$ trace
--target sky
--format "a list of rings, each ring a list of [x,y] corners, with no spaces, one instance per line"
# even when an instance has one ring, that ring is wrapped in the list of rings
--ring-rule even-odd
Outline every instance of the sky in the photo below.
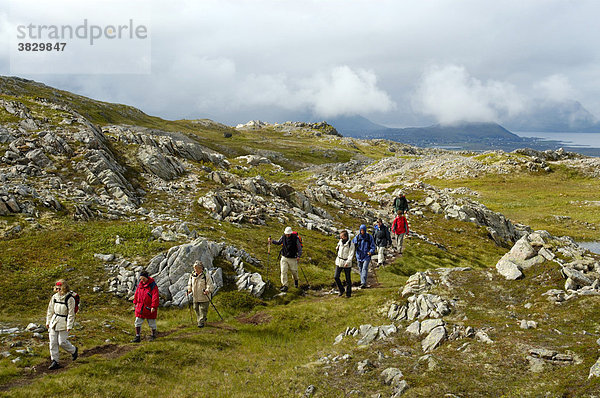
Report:
[[[169,119],[206,118],[233,125],[255,119],[271,122],[290,120],[325,120],[342,116],[361,115],[375,122],[394,127],[419,126],[435,123],[450,124],[461,121],[504,121],[524,114],[542,102],[578,101],[592,114],[600,117],[600,25],[596,20],[600,12],[600,2],[595,0],[393,0],[301,0],[287,1],[279,0],[111,1],[56,0],[51,2],[0,0],[0,74],[31,79],[96,99],[133,105],[147,113]],[[43,54],[18,52],[17,26],[32,23],[50,25],[79,24],[85,19],[102,27],[131,20],[148,28],[144,40],[99,39],[91,46],[86,40],[68,41],[67,51]]]

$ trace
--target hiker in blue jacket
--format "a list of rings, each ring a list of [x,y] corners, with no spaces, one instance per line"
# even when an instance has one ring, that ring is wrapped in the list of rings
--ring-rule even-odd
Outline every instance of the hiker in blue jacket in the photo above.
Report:
[[[364,224],[360,226],[359,233],[353,240],[356,249],[355,253],[360,274],[361,282],[361,288],[367,288],[367,283],[368,267],[371,260],[371,256],[376,253],[376,248],[373,236],[368,233]]]

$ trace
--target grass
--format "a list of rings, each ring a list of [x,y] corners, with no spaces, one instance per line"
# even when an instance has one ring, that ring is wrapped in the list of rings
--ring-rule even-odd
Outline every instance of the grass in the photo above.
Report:
[[[182,200],[167,206],[202,236],[242,248],[261,261],[258,265],[245,264],[246,271],[259,272],[272,284],[261,300],[235,290],[231,283],[213,301],[226,320],[219,324],[214,309],[209,310],[209,327],[198,330],[186,309],[159,309],[158,327],[165,334],[156,341],[131,345],[133,316],[131,303],[104,292],[93,292],[93,286],[106,287],[107,274],[102,263],[93,257],[94,253],[114,253],[140,265],[179,242],[168,243],[151,240],[151,225],[141,222],[98,221],[74,224],[64,213],[39,220],[45,226],[40,232],[27,228],[15,238],[0,240],[0,271],[3,275],[0,316],[4,324],[26,326],[28,322],[43,323],[52,282],[65,276],[83,299],[72,339],[83,351],[113,343],[118,352],[83,356],[64,371],[33,378],[31,384],[11,389],[0,396],[223,396],[301,396],[309,384],[317,386],[317,397],[349,396],[351,390],[391,394],[391,387],[383,386],[376,376],[389,365],[400,368],[411,387],[405,396],[443,396],[449,393],[464,396],[581,396],[599,394],[600,380],[586,380],[587,372],[597,358],[596,339],[600,333],[600,325],[596,320],[600,305],[594,296],[554,305],[540,295],[550,288],[560,288],[565,284],[555,265],[548,262],[527,271],[523,281],[504,281],[492,268],[507,249],[495,246],[484,228],[425,212],[424,217],[410,216],[410,228],[444,246],[443,250],[413,237],[407,240],[404,255],[377,272],[382,288],[355,291],[350,301],[323,293],[332,288],[336,237],[295,227],[305,240],[300,274],[301,284],[307,279],[313,291],[291,288],[287,296],[278,296],[279,275],[276,246],[267,254],[267,237],[279,238],[285,225],[268,218],[265,225],[234,225],[212,219],[196,202],[190,207]],[[263,176],[272,182],[284,182],[303,190],[315,177],[301,167],[360,158],[378,159],[389,154],[386,141],[343,143],[338,137],[317,137],[312,130],[287,135],[272,128],[255,131],[240,131],[208,121],[189,120],[167,121],[126,106],[96,101],[40,85],[0,78],[4,99],[17,98],[28,106],[34,116],[58,121],[65,115],[37,103],[37,96],[68,104],[97,124],[125,123],[178,132],[197,138],[202,144],[225,153],[232,161],[231,172],[241,177]],[[467,186],[481,193],[484,204],[530,226],[582,238],[597,237],[585,222],[598,224],[600,216],[581,203],[595,198],[599,182],[555,165],[551,174],[517,174],[458,181],[427,181],[441,187]],[[410,274],[441,267],[471,267],[471,271],[453,273],[450,286],[436,286],[434,292],[454,301],[454,310],[446,319],[449,326],[460,325],[486,329],[495,343],[489,346],[469,339],[446,342],[432,354],[438,365],[430,366],[422,357],[420,342],[404,333],[366,348],[357,347],[355,338],[347,338],[333,347],[333,338],[349,326],[390,324],[382,311],[392,301],[403,301],[397,294]],[[9,359],[0,359],[0,386],[23,379],[34,366],[48,366],[47,340],[36,341],[27,333],[16,336],[2,336],[2,347],[13,354]],[[564,367],[551,367],[541,374],[530,374],[526,357],[528,347],[544,347],[579,356],[583,362]],[[268,165],[245,169],[232,157],[261,152],[286,169],[283,173]],[[141,181],[132,148],[117,142],[112,144],[122,163],[129,164],[128,177]],[[355,227],[361,222],[326,205],[322,206],[342,225]],[[158,210],[166,206],[167,194],[148,194],[144,207]],[[31,347],[34,355],[23,355],[20,363],[9,362],[17,353],[10,343],[23,343]],[[349,353],[352,359],[322,366],[314,362],[320,357]],[[362,377],[356,374],[356,364],[367,357],[379,366]],[[207,180],[198,191],[187,194],[192,200],[219,186]],[[522,330],[517,326],[520,318],[538,321],[538,330]],[[20,216],[0,217],[3,225],[27,224]],[[488,153],[477,158],[487,164],[503,161],[504,157]],[[219,258],[216,262],[228,278],[235,276],[230,264]],[[392,355],[393,347],[407,350],[405,357]],[[559,222],[550,215],[567,215],[572,218]],[[422,199],[422,192],[410,192],[412,200]],[[352,197],[367,200],[366,194],[357,191]],[[124,243],[115,245],[116,234]],[[297,225],[291,216],[285,223]],[[467,349],[457,350],[467,341]],[[0,111],[0,118],[11,118]]]
[[[578,175],[565,168],[554,166],[552,173],[535,174],[521,173],[506,175],[488,175],[473,179],[451,180],[430,180],[426,182],[441,187],[457,188],[465,186],[480,193],[481,196],[478,200],[494,211],[500,212],[514,221],[528,225],[535,229],[545,229],[553,235],[568,235],[577,240],[592,240],[598,238],[598,230],[590,228],[590,224],[600,225],[600,213],[592,207],[585,205],[585,201],[593,201],[598,199],[597,193],[600,189],[600,180]],[[570,217],[567,219],[556,219],[554,215]]]

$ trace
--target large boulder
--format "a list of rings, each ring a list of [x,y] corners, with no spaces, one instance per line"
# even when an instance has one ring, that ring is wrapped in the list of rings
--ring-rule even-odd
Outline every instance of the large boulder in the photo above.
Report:
[[[185,169],[181,163],[175,157],[168,155],[164,155],[158,148],[146,145],[141,145],[138,151],[137,156],[144,170],[156,175],[164,180],[172,180],[185,173]]]

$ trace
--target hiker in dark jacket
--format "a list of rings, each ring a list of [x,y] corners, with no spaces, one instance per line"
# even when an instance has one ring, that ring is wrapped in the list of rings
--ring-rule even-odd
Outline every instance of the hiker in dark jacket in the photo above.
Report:
[[[298,265],[302,252],[302,245],[298,236],[298,234],[293,232],[292,228],[289,226],[285,228],[284,233],[279,240],[274,241],[269,237],[269,243],[271,243],[282,246],[280,263],[281,271],[281,286],[280,290],[283,292],[288,292],[288,270],[291,271],[294,281],[295,287],[298,287],[299,282],[298,273]]]
[[[141,327],[144,320],[146,320],[151,329],[152,333],[149,340],[155,340],[157,333],[157,324],[156,326],[157,311],[159,304],[159,299],[158,288],[153,278],[149,277],[149,273],[145,270],[140,273],[140,281],[135,293],[133,302],[135,307],[135,328],[136,336],[133,340],[133,342],[140,342]]]
[[[391,245],[392,241],[388,227],[384,224],[381,218],[379,218],[374,228],[374,232],[373,236],[377,247],[378,259],[378,265],[380,266],[384,264],[385,256],[385,248]]]
[[[403,214],[408,212],[409,208],[408,202],[404,194],[402,193],[401,192],[400,196],[395,199],[393,207],[394,207],[394,214],[397,214],[400,210]]]
[[[361,288],[367,288],[368,267],[371,260],[371,256],[376,253],[376,249],[374,239],[366,230],[366,225],[360,225],[359,233],[353,240],[352,242],[355,246],[355,254],[357,259],[357,263],[360,274],[361,282]]]

